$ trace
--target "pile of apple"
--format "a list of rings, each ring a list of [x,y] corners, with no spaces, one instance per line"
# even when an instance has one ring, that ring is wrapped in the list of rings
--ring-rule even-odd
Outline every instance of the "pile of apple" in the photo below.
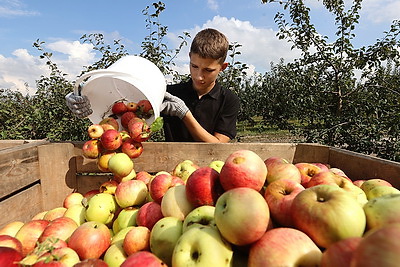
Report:
[[[173,169],[151,174],[142,170],[133,177],[105,182],[101,186],[83,194],[75,192],[68,195],[60,207],[38,214],[28,222],[13,222],[0,229],[0,266],[113,266],[174,266],[353,266],[397,266],[400,259],[400,191],[392,186],[388,181],[378,178],[353,181],[341,170],[322,163],[291,163],[280,157],[261,158],[251,150],[239,150],[229,155],[224,161],[213,161],[207,166],[199,166],[191,160],[180,161]]]
[[[111,107],[111,111],[112,115],[103,119],[97,124],[90,125],[87,132],[90,139],[83,144],[82,151],[83,156],[90,159],[97,159],[97,165],[100,171],[105,172],[112,172],[119,181],[132,178],[135,174],[132,159],[139,157],[143,151],[143,147],[142,143],[148,140],[153,132],[158,131],[162,126],[162,117],[157,118],[150,126],[145,120],[149,118],[154,114],[151,104],[146,98],[137,102],[132,102],[126,103],[123,101],[117,101]]]

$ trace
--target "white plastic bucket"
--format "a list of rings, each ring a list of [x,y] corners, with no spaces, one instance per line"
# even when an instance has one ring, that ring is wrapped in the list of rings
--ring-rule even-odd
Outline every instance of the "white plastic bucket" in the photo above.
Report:
[[[156,118],[160,116],[160,109],[166,90],[166,81],[164,76],[157,66],[150,61],[144,58],[137,56],[129,55],[121,58],[106,69],[95,70],[84,74],[76,82],[74,91],[77,95],[79,90],[79,84],[81,84],[81,95],[85,95],[89,98],[93,112],[88,118],[93,123],[98,123],[103,119],[112,114],[111,109],[113,104],[118,101],[133,102],[137,102],[143,99],[148,99],[154,109],[154,115],[145,121],[152,123]],[[83,82],[86,78],[90,78],[87,81]]]

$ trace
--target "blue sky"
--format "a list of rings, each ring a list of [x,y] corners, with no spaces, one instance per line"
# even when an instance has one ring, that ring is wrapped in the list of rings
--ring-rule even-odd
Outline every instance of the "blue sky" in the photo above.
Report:
[[[131,54],[139,53],[141,43],[147,34],[145,18],[141,11],[154,1],[140,0],[87,0],[83,1],[73,0],[62,1],[52,0],[0,0],[0,88],[9,88],[25,91],[24,83],[28,83],[31,92],[35,91],[35,80],[49,72],[47,68],[39,58],[40,52],[31,45],[38,39],[45,42],[45,49],[54,54],[53,59],[65,73],[69,74],[69,79],[74,80],[85,65],[89,65],[95,61],[97,56],[88,44],[84,44],[79,40],[83,34],[96,33],[104,33],[106,40],[121,39]],[[292,51],[289,44],[276,38],[277,27],[273,17],[280,8],[279,4],[261,4],[261,0],[165,0],[166,9],[160,17],[161,24],[168,26],[168,36],[166,40],[171,49],[177,45],[176,37],[186,30],[193,36],[201,29],[207,27],[217,28],[226,34],[229,40],[242,44],[240,61],[251,66],[251,70],[261,72],[267,71],[271,62],[278,62],[282,57],[288,62],[299,55],[298,51]],[[360,23],[357,28],[354,44],[359,46],[372,44],[376,39],[381,38],[393,20],[400,18],[400,0],[364,0]],[[312,20],[320,33],[333,37],[334,23],[333,18],[324,11],[320,2],[316,0],[304,0],[311,8]],[[177,69],[182,72],[187,72],[187,49],[177,59]]]

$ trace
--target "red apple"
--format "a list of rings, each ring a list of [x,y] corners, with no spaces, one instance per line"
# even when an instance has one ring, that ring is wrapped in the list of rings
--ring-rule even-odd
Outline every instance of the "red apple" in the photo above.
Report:
[[[92,258],[99,258],[108,248],[111,244],[111,235],[110,231],[106,225],[95,221],[89,221],[91,222],[86,222],[81,225],[73,232],[68,241],[68,246],[77,252],[81,260]]]
[[[149,251],[150,249],[150,235],[151,231],[146,227],[142,226],[137,226],[128,231],[128,232],[125,237],[123,243],[123,248],[125,252],[128,256],[136,252],[141,251]]]
[[[119,148],[122,144],[122,138],[120,134],[117,130],[113,129],[111,129],[104,132],[100,139],[102,147],[107,150],[115,150]]]
[[[287,266],[319,266],[322,255],[320,248],[304,233],[294,228],[275,228],[268,231],[257,241],[251,245],[248,258],[248,267],[264,267]]]
[[[133,139],[133,138],[129,138],[122,142],[121,151],[126,154],[131,158],[133,158],[131,159],[139,157],[142,154],[143,150],[143,146],[141,142],[138,142]]]
[[[352,184],[356,185],[356,186],[361,188],[361,185],[367,180],[361,179],[359,179],[352,182],[354,183]]]
[[[22,243],[16,238],[12,236],[6,235],[0,235],[0,247],[8,247],[12,248],[16,250],[22,254]]]
[[[365,267],[388,266],[399,266],[400,236],[400,224],[396,223],[387,225],[376,230],[366,234],[354,252],[351,262],[350,266],[355,267]]]
[[[350,238],[343,239],[330,245],[323,253],[321,261],[321,266],[326,267],[346,266],[350,266],[351,260],[354,253],[363,238],[361,237],[348,237]]]
[[[336,174],[332,172],[320,172],[318,173],[317,173],[310,179],[308,183],[303,186],[307,188],[322,184],[328,184],[341,186],[343,179],[348,179]]]
[[[150,195],[153,200],[154,201],[160,204],[164,195],[168,189],[178,184],[176,183],[177,179],[180,179],[167,173],[160,173],[155,176],[151,181],[148,186]],[[177,178],[174,181],[174,177]]]
[[[305,189],[301,184],[293,180],[287,179],[281,179],[273,182],[269,184],[266,188],[264,193],[264,197],[270,209],[270,213],[273,220],[277,223],[282,226],[291,227],[293,226],[291,211],[291,207],[293,200],[301,191]]]
[[[161,206],[160,204],[153,201],[146,203],[139,208],[136,219],[136,222],[138,226],[142,226],[147,227],[151,231],[155,223],[159,220],[164,217],[162,212],[161,210]]]
[[[220,183],[219,178],[219,172],[210,167],[201,167],[193,172],[189,177],[186,182],[186,193],[188,201],[192,203],[193,206],[198,207],[203,205],[207,205],[214,206],[219,196],[223,193],[223,189]]]
[[[143,119],[133,119],[135,120],[131,120],[128,124],[128,131],[132,139],[133,139],[137,142],[143,142],[147,141],[150,137],[151,135],[151,131],[149,126],[145,120]]]
[[[65,197],[63,201],[63,207],[68,209],[70,207],[74,205],[82,205],[82,201],[84,197],[81,193],[77,192],[72,192]]]
[[[78,224],[72,219],[68,217],[61,217],[55,219],[48,224],[41,235],[38,240],[40,243],[44,241],[48,238],[57,238],[64,241],[67,241],[68,239],[78,226]]]
[[[307,184],[312,177],[316,174],[322,171],[324,170],[322,168],[314,164],[303,162],[299,162],[301,163],[296,163],[295,165],[299,170],[301,174],[301,183],[303,186]]]
[[[85,142],[82,147],[82,153],[84,157],[91,159],[97,159],[100,154],[102,150],[101,146],[101,142],[97,139],[92,139]]]
[[[119,130],[119,124],[117,120],[115,118],[111,117],[107,117],[100,121],[99,124],[103,127],[104,131],[106,131],[110,129]]]
[[[113,114],[120,115],[126,112],[127,111],[128,111],[127,105],[123,102],[121,101],[114,103],[112,107],[112,110],[111,110]]]
[[[88,136],[92,139],[97,139],[101,137],[101,136],[104,132],[104,128],[99,124],[93,124],[88,127]]]
[[[141,117],[146,118],[150,118],[154,113],[153,108],[149,100],[145,99],[141,100],[137,103],[137,112]]]
[[[23,255],[20,252],[13,248],[9,247],[0,247],[0,266],[9,267],[17,267],[20,265],[17,263],[23,259]]]
[[[260,191],[264,184],[266,180],[267,172],[267,168],[264,162],[255,152],[248,150],[240,150],[230,154],[226,160],[221,170],[220,175],[220,181],[222,186],[225,191],[235,188],[240,187],[247,187]]]
[[[121,267],[129,267],[133,266],[140,267],[166,267],[167,265],[160,260],[156,255],[148,251],[139,251],[130,255],[121,265]]]
[[[136,114],[135,113],[131,111],[128,111],[126,112],[121,116],[120,121],[121,119],[121,124],[124,128],[124,129],[128,130],[128,126],[130,121],[135,118],[138,118]]]
[[[128,111],[135,112],[137,111],[137,103],[135,102],[129,102],[128,101],[127,106]]]
[[[139,171],[136,175],[136,179],[139,180],[143,181],[146,185],[149,185],[149,182],[152,180],[153,176],[149,173],[146,171]]]
[[[24,257],[33,251],[39,238],[43,232],[44,230],[50,222],[47,220],[31,220],[24,224],[17,233],[15,237],[21,242],[22,246],[22,253]]]
[[[99,193],[100,193],[99,189],[92,189],[94,190],[90,190],[84,193],[83,195],[84,199],[82,201],[87,203],[90,199],[90,198]]]
[[[266,176],[267,183],[271,183],[274,181],[281,179],[290,179],[295,181],[296,182],[300,183],[301,181],[301,174],[298,168],[293,164],[287,161],[286,159],[277,157],[271,157],[267,159],[264,162],[267,168],[267,178]]]
[[[79,261],[81,262],[75,264],[73,267],[109,267],[107,263],[104,260],[100,259],[86,259],[82,261]]]

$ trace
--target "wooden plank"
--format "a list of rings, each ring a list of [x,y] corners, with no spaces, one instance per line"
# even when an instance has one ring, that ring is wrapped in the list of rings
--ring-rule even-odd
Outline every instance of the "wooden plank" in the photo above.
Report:
[[[1,150],[0,157],[0,177],[1,181],[0,192],[0,198],[2,198],[40,179],[39,172],[39,167],[37,146],[42,143],[30,143],[28,144],[5,148],[6,149]]]
[[[42,205],[41,186],[38,184],[30,188],[11,197],[0,202],[0,209],[3,215],[4,216],[0,216],[0,228],[10,222],[15,221],[19,221],[26,222],[30,220],[34,216],[40,212],[44,211]]]
[[[341,169],[345,172],[347,176],[353,180],[364,179],[377,178],[381,178],[386,180],[390,182],[394,187],[400,188],[400,163],[362,154],[341,149],[334,148],[330,148],[330,162],[333,167],[337,167]]]
[[[37,145],[38,145],[50,142],[46,140],[0,140],[0,150],[8,148],[17,146],[22,145],[33,143]]]
[[[74,153],[74,146],[70,143],[50,143],[52,144],[43,145],[38,147],[39,163],[40,161],[39,167],[42,187],[43,207],[44,209],[48,210],[62,205],[63,201],[66,196],[77,188],[76,172]]]
[[[208,165],[213,160],[224,160],[233,152],[237,150],[244,149],[252,150],[257,153],[263,160],[271,156],[279,155],[291,161],[293,160],[296,144],[282,143],[235,143],[221,144],[199,143],[180,143],[158,142],[143,142],[144,152],[140,157],[134,160],[136,172],[144,170],[149,172],[170,171],[180,162],[186,159],[190,159],[200,166]],[[95,160],[83,158],[81,151],[81,144],[75,144],[75,149],[77,168],[77,173],[83,173],[98,172]]]
[[[99,189],[101,185],[101,184],[109,180],[113,177],[111,174],[106,174],[102,175],[77,175],[77,192],[83,194],[87,192],[92,190]]]
[[[329,163],[329,146],[322,145],[318,144],[302,143],[298,144],[297,143],[296,149],[292,163],[306,162],[313,163],[319,162],[322,163]]]

